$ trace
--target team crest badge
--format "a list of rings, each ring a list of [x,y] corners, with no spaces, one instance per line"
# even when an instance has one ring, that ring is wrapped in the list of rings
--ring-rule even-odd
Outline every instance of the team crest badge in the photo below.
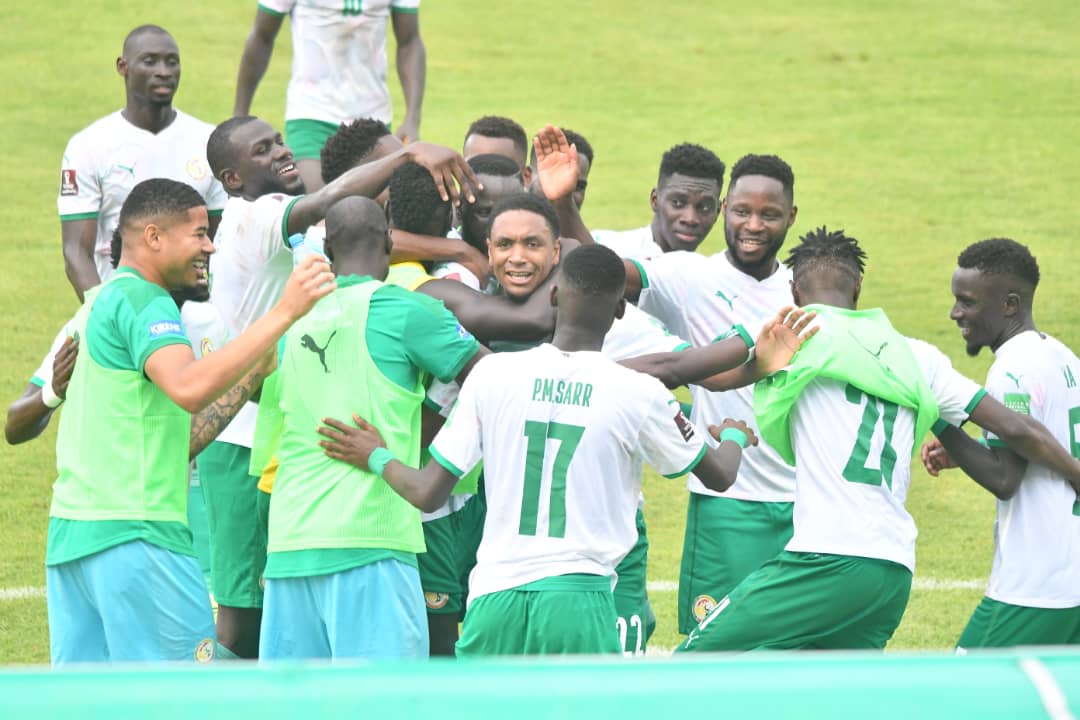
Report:
[[[194,658],[196,662],[203,663],[209,663],[214,659],[215,653],[215,641],[211,638],[206,638],[199,643],[195,649]]]
[[[437,592],[425,592],[424,594],[427,607],[429,609],[435,610],[440,609],[447,605],[449,598],[449,594]]]
[[[75,169],[61,169],[61,181],[60,196],[78,196],[77,174]]]
[[[193,157],[186,162],[186,170],[190,178],[195,181],[200,181],[206,178],[208,174],[208,168],[205,160],[198,157]]]
[[[695,599],[693,605],[693,615],[695,619],[699,623],[716,607],[717,603],[714,598],[706,594],[702,594]]]
[[[213,352],[214,348],[210,338],[203,338],[201,345],[201,350],[202,356],[206,356],[208,354]]]

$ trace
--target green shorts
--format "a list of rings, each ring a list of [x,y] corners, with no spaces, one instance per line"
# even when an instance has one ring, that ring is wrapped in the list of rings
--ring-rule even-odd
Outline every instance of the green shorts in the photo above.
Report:
[[[468,583],[468,576],[474,566],[484,523],[485,507],[482,497],[472,494],[461,508],[441,518],[423,522],[426,552],[417,555],[420,577],[428,613],[433,615],[454,614],[460,615],[464,612]]]
[[[499,655],[537,655],[619,653],[621,648],[616,622],[615,608],[608,578],[594,575],[566,575],[547,578],[516,588],[483,595],[471,602],[456,649],[457,658]]]
[[[687,634],[740,582],[767,561],[775,557],[783,550],[793,533],[792,516],[793,502],[756,502],[691,493],[689,498],[678,594],[678,621],[680,634]]]
[[[636,514],[636,523],[638,534],[638,541],[616,569],[618,579],[614,592],[614,601],[617,614],[617,626],[625,655],[642,655],[656,626],[656,619],[648,599],[646,583],[647,577],[647,561],[649,542],[643,513],[639,507]]]
[[[891,637],[899,623],[907,604],[913,575],[905,566],[885,560],[847,556],[783,551],[746,578],[709,613],[676,651],[744,651],[760,649],[882,649]]]
[[[210,540],[211,588],[215,601],[220,605],[239,608],[261,608],[263,603],[262,576],[266,561],[267,527],[259,521],[259,501],[258,478],[249,474],[250,449],[224,442],[212,442],[196,459],[205,501]]]
[[[984,597],[977,607],[957,643],[958,650],[977,648],[1075,644],[1080,644],[1080,607],[1053,609],[1017,606]]]
[[[295,160],[311,159],[320,160],[321,150],[327,139],[338,130],[340,124],[311,119],[285,120],[285,137],[287,145],[292,150]]]

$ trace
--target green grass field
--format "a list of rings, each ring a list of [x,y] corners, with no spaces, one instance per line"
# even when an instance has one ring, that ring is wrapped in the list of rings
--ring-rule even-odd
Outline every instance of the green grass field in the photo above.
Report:
[[[483,114],[510,114],[531,131],[549,121],[587,135],[597,154],[583,217],[593,228],[636,228],[649,220],[648,197],[662,152],[682,140],[705,144],[730,164],[747,152],[779,153],[795,169],[798,221],[788,240],[819,224],[844,228],[861,240],[871,256],[861,304],[885,306],[899,330],[940,345],[969,376],[983,379],[990,356],[968,359],[947,316],[951,298],[948,285],[957,252],[970,242],[1004,234],[1030,244],[1044,273],[1035,316],[1040,328],[1080,348],[1080,290],[1070,269],[1071,191],[1080,186],[1080,151],[1076,146],[1080,99],[1080,5],[1068,0],[973,0],[870,3],[854,0],[677,5],[612,0],[535,2],[458,0],[425,4],[421,24],[428,52],[428,85],[421,131],[424,139],[459,147],[468,122]],[[9,235],[0,248],[0,261],[7,269],[0,297],[0,395],[10,401],[20,394],[56,331],[78,306],[64,275],[55,202],[61,153],[71,134],[123,104],[123,89],[112,67],[126,31],[142,22],[160,23],[175,33],[185,67],[176,106],[213,123],[231,112],[236,69],[256,3],[195,1],[177,5],[131,0],[43,3],[15,0],[3,48],[5,201],[0,212]],[[916,468],[908,505],[920,526],[918,584],[892,648],[947,648],[954,642],[982,591],[948,584],[987,577],[992,549],[993,498],[956,472],[935,481]],[[41,588],[56,423],[41,439],[20,448],[3,447],[0,501],[0,664],[48,661],[45,601],[40,596],[14,600],[14,588]],[[650,479],[647,486],[652,581],[677,581],[686,498],[682,483]],[[253,110],[281,127],[290,52],[285,30]],[[657,591],[651,595],[660,622],[653,644],[675,646],[675,592]],[[719,250],[723,235],[717,227],[702,251]]]

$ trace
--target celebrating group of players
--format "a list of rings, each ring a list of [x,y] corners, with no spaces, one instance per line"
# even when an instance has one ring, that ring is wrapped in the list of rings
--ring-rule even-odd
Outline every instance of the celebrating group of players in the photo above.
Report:
[[[729,170],[704,146],[679,143],[664,154],[651,196],[652,222],[638,230],[589,232],[580,214],[595,153],[586,138],[549,125],[531,140],[513,120],[488,115],[467,128],[462,152],[417,141],[419,97],[411,97],[406,132],[395,135],[381,117],[293,124],[306,156],[295,154],[270,124],[242,112],[213,129],[171,107],[179,76],[179,50],[166,30],[144,25],[128,34],[118,66],[127,89],[127,107],[75,135],[64,154],[59,199],[69,276],[84,302],[7,416],[8,442],[36,438],[62,403],[46,562],[52,663],[220,658],[399,658],[569,653],[642,653],[655,624],[646,593],[647,542],[641,487],[643,462],[670,479],[688,475],[690,496],[679,584],[679,624],[685,652],[769,648],[883,648],[902,618],[912,581],[916,527],[904,507],[913,451],[931,429],[920,456],[930,473],[958,466],[999,498],[994,564],[986,593],[957,647],[1080,643],[1080,359],[1032,322],[1039,268],[1027,247],[1008,239],[984,240],[959,253],[952,312],[970,354],[988,346],[997,356],[984,388],[956,372],[940,350],[897,333],[881,309],[857,310],[866,256],[854,237],[821,226],[778,257],[796,215],[793,170],[776,155],[747,154]],[[206,502],[208,586],[192,541],[191,492]],[[695,252],[721,217],[726,247],[710,257]],[[253,63],[260,25],[282,20],[265,2],[243,58]],[[250,104],[254,72],[242,65],[238,104]],[[689,417],[667,388],[690,386]],[[958,428],[969,420],[987,432],[980,443]]]

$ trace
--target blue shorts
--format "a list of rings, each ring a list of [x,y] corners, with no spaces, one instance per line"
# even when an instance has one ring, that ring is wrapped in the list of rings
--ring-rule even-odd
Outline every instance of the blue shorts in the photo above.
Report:
[[[429,648],[426,608],[417,568],[397,560],[387,559],[332,574],[306,577],[266,579],[259,652],[261,660],[336,658],[393,659],[427,659]]]
[[[215,654],[215,628],[206,585],[196,559],[136,539],[67,563],[46,567],[48,621],[50,634],[50,652],[53,665],[84,662],[211,661]]]

